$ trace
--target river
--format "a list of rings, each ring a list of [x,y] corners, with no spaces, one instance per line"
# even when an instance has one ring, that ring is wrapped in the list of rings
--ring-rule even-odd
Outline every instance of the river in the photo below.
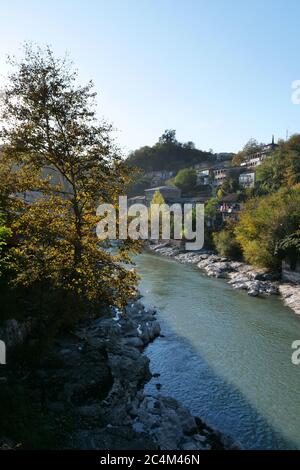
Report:
[[[151,362],[151,372],[162,374],[146,385],[146,391],[155,394],[159,393],[172,396],[186,405],[192,413],[201,417],[210,425],[231,436],[247,449],[300,449],[300,367],[291,363],[291,343],[296,339],[300,339],[300,319],[275,296],[265,299],[249,297],[245,292],[235,290],[223,280],[211,278],[204,275],[194,266],[180,264],[173,260],[150,254],[141,254],[136,259],[137,269],[141,276],[140,289],[146,305],[156,307],[164,336],[154,341],[145,351]]]

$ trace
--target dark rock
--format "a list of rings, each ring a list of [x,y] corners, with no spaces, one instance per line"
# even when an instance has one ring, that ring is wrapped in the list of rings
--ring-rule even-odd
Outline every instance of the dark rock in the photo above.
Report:
[[[127,306],[124,312],[113,310],[112,315],[86,321],[79,325],[72,334],[63,334],[50,345],[41,366],[36,370],[34,384],[36,395],[42,397],[43,406],[50,412],[55,414],[63,427],[65,416],[73,422],[73,428],[66,433],[64,447],[78,449],[128,450],[133,449],[195,450],[213,448],[223,448],[216,433],[204,425],[200,428],[199,423],[177,400],[169,397],[144,395],[143,386],[151,377],[149,366],[149,360],[143,353],[144,346],[160,335],[160,326],[152,309],[145,309],[139,299]],[[156,383],[157,390],[161,388],[161,383]],[[160,377],[158,373],[152,376]]]

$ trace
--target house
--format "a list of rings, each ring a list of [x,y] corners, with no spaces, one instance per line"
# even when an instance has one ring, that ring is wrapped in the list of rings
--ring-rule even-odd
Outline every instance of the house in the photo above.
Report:
[[[248,171],[250,172],[243,173],[239,175],[239,185],[244,188],[253,188],[255,184],[255,171]]]
[[[214,176],[213,185],[215,186],[219,186],[223,184],[228,175],[228,168],[221,168],[213,170],[213,178]]]
[[[264,159],[272,154],[272,153],[277,147],[279,145],[274,143],[274,136],[272,136],[272,142],[269,144],[263,146],[260,151],[250,155],[248,155],[246,161],[242,162],[241,165],[248,168],[252,168],[257,166],[261,164]]]
[[[146,204],[148,205],[150,204],[155,193],[156,191],[160,192],[164,199],[166,203],[169,202],[171,203],[176,201],[177,200],[181,197],[181,190],[178,188],[174,186],[169,186],[165,185],[167,186],[160,186],[152,188],[147,189],[144,191],[145,195]]]
[[[214,169],[213,170],[213,186],[217,187],[222,185],[226,179],[230,177],[230,176],[233,177],[238,174],[241,170],[241,168],[239,167],[229,167],[221,166]]]
[[[204,162],[200,162],[193,165],[194,170],[196,171],[197,179],[197,185],[208,185],[210,184],[212,168],[212,165],[208,164],[210,163],[206,161]]]
[[[218,211],[222,216],[223,221],[230,219],[234,220],[238,220],[238,215],[241,209],[241,205],[238,201],[239,197],[238,194],[233,193],[235,194],[230,194],[222,197],[222,198],[219,203],[218,210]]]
[[[207,161],[204,161],[193,164],[193,168],[197,171],[204,170],[210,168],[214,165],[214,164],[213,160],[212,162]]]
[[[198,171],[196,168],[197,180],[197,185],[202,185],[206,186],[210,184],[211,180],[211,169],[207,168],[209,169],[201,169],[203,170],[198,169]]]
[[[170,179],[175,175],[175,171],[165,170],[160,170],[156,171],[153,171],[145,172],[144,175],[145,178],[150,180],[152,185],[158,185]]]
[[[218,162],[225,161],[231,161],[235,155],[234,153],[224,152],[215,154],[216,155],[216,159]]]
[[[198,204],[204,204],[209,200],[211,196],[209,195],[210,196],[206,196],[188,197],[182,197],[178,199],[175,201],[173,202],[179,203],[183,206],[185,204],[189,204],[193,206],[194,207]]]

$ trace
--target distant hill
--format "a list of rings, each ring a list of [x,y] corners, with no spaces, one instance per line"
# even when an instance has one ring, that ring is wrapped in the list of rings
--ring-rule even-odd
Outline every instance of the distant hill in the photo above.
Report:
[[[216,156],[211,152],[203,151],[196,148],[193,142],[181,143],[176,140],[176,135],[174,130],[166,130],[157,143],[152,146],[141,147],[130,154],[126,161],[131,165],[140,168],[145,172],[160,171],[167,170],[176,172],[183,168],[190,167],[198,163],[206,162],[210,161],[213,162],[216,160]]]

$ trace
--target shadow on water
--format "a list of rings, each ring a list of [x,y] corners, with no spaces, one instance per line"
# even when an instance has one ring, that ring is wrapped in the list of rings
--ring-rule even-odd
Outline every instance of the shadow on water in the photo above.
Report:
[[[300,323],[298,318],[277,299],[251,299],[243,292],[233,290],[226,282],[202,276],[193,266],[181,265],[173,261],[151,255],[142,255],[137,260],[137,268],[142,276],[141,289],[145,304],[158,307],[163,336],[147,347],[145,354],[151,359],[151,371],[162,375],[146,385],[147,392],[173,396],[186,405],[195,415],[199,415],[210,425],[231,436],[247,449],[300,449],[300,421],[298,413],[300,408],[300,373],[290,360],[292,340],[300,337]],[[158,383],[163,387],[158,391],[156,387]]]
[[[199,354],[185,338],[181,338],[173,331],[164,324],[162,333],[166,336],[158,339],[148,347],[145,353],[151,360],[150,367],[152,373],[160,373],[160,377],[152,379],[145,387],[145,391],[150,394],[156,394],[169,395],[181,401],[193,414],[202,418],[212,427],[227,434],[242,444],[244,449],[298,449],[297,443],[290,442],[272,428],[267,422],[246,399],[238,389],[216,374],[213,369]],[[156,384],[160,384],[161,389],[157,391]]]

